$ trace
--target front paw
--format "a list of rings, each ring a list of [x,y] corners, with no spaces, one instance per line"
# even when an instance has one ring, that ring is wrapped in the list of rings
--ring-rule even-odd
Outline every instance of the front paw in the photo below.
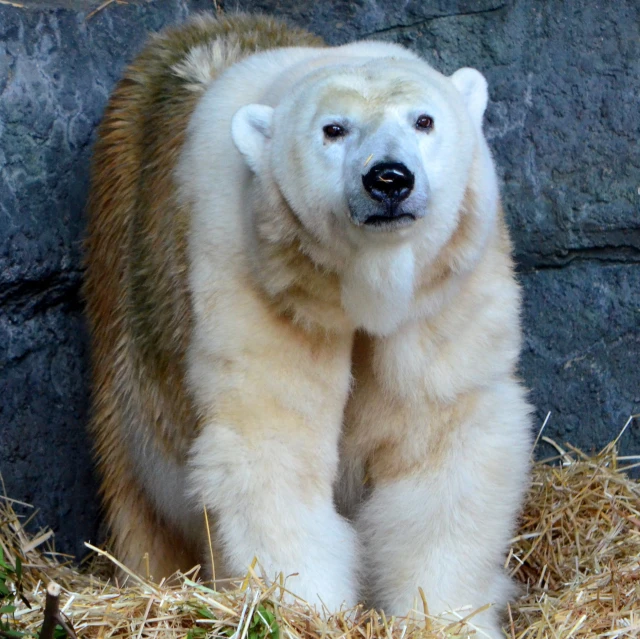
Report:
[[[445,605],[442,601],[427,597],[426,608],[418,592],[414,594],[405,593],[394,601],[386,604],[381,603],[379,607],[383,610],[388,618],[393,616],[417,622],[425,620],[425,614],[437,624],[447,626],[468,617],[467,624],[468,629],[474,632],[474,636],[485,639],[505,639],[500,622],[502,607],[497,605],[491,605],[490,607],[480,606],[476,608],[479,612],[475,613],[474,607],[467,605],[462,605],[458,607],[451,605]]]
[[[290,575],[286,580],[286,589],[298,598],[320,611],[326,610],[331,613],[352,608],[358,603],[359,585],[357,575],[358,546],[354,531],[344,521],[345,529],[333,546],[315,547],[314,552],[318,555],[315,561],[307,563],[297,574]]]
[[[288,570],[284,570],[272,563],[270,568],[263,566],[263,573],[268,579],[280,580],[276,573],[281,572],[285,578],[285,592],[282,599],[288,604],[305,603],[319,611],[327,611],[331,613],[352,608],[357,604],[359,591],[358,567],[360,551],[356,534],[350,523],[336,515],[323,520],[322,534],[314,535],[313,543],[307,544],[292,556],[287,556],[286,550],[290,550],[291,546],[284,545],[280,550],[282,564],[292,567]]]
[[[357,589],[350,584],[323,584],[319,587],[317,583],[305,579],[301,580],[298,575],[291,575],[285,582],[286,590],[282,598],[285,605],[306,605],[313,608],[319,612],[326,612],[330,614],[351,609],[357,604]]]

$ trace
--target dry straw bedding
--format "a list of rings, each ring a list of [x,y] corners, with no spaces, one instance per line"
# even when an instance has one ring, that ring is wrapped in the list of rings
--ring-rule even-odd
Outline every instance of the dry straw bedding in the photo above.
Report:
[[[107,565],[116,561],[105,552],[96,550],[93,568],[78,569],[53,552],[42,549],[49,543],[49,532],[28,535],[9,498],[0,501],[0,610],[4,610],[0,635],[10,636],[15,630],[36,636],[42,625],[46,585],[53,579],[62,586],[60,605],[80,637],[102,639],[130,637],[135,639],[185,637],[192,639],[220,637],[231,639],[419,639],[483,636],[473,628],[473,611],[462,609],[452,613],[463,621],[455,622],[429,617],[427,600],[417,601],[415,620],[389,619],[373,611],[359,609],[330,617],[310,610],[302,604],[287,605],[280,600],[287,581],[267,588],[258,579],[255,566],[235,591],[216,592],[198,581],[196,570],[159,585],[132,573],[120,587],[103,577]],[[506,562],[509,569],[522,586],[522,595],[510,606],[505,623],[506,636],[518,638],[640,637],[640,484],[625,473],[637,459],[617,457],[615,442],[596,456],[588,456],[575,449],[561,450],[553,463],[535,463],[532,484],[519,529]],[[16,565],[22,560],[21,597],[16,595]],[[3,582],[9,594],[2,595]]]

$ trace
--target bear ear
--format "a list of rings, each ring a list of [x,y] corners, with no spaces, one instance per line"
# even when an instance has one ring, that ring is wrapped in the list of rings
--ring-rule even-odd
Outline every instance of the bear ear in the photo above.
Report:
[[[450,78],[454,85],[462,95],[466,104],[468,110],[475,124],[481,128],[483,116],[488,102],[488,87],[487,82],[483,75],[478,71],[472,68],[461,68],[453,74]]]
[[[258,173],[262,162],[266,141],[271,137],[273,116],[273,108],[267,105],[255,104],[249,104],[239,109],[232,118],[231,129],[232,138],[238,150],[243,156],[248,166],[254,173]]]

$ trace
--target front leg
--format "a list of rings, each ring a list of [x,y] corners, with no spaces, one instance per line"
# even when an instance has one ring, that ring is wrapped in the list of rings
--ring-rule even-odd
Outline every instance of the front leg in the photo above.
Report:
[[[437,400],[418,390],[419,386],[399,388],[394,393],[390,383],[382,386],[376,376],[376,366],[383,363],[379,352],[377,362],[370,361],[356,375],[356,392],[348,408],[344,455],[353,460],[364,454],[366,497],[356,512],[356,524],[364,549],[365,576],[371,603],[394,615],[405,616],[419,603],[419,586],[424,590],[431,614],[444,614],[450,619],[460,618],[489,603],[495,605],[470,621],[493,638],[503,637],[499,624],[500,610],[513,592],[502,566],[527,482],[530,448],[528,409],[522,389],[511,379],[459,394],[453,401]]]
[[[311,604],[326,606],[331,611],[356,604],[358,586],[356,580],[357,540],[352,525],[338,515],[333,504],[332,489],[337,470],[338,440],[349,383],[351,337],[332,338],[325,336],[311,344],[300,330],[292,329],[292,336],[283,322],[275,324],[264,317],[260,335],[243,335],[242,348],[232,353],[232,344],[225,344],[225,356],[205,350],[191,352],[191,375],[204,424],[192,447],[190,486],[194,502],[205,505],[215,522],[214,552],[222,557],[222,566],[216,566],[216,577],[242,577],[255,556],[270,581],[282,572],[287,579],[287,588]],[[236,335],[243,326],[235,326]]]

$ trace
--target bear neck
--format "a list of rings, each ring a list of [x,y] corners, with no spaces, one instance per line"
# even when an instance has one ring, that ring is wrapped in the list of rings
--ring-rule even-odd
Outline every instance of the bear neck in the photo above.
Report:
[[[418,266],[412,317],[416,319],[430,318],[434,319],[460,296],[466,294],[466,284],[484,261],[498,254],[510,259],[511,248],[509,243],[501,205],[497,177],[489,149],[482,135],[479,133],[466,187],[458,208],[456,225],[449,239],[433,258],[426,257]]]
[[[279,193],[270,192],[267,197],[259,187],[254,193],[252,210],[254,218],[251,259],[252,272],[255,281],[278,313],[287,317],[308,332],[349,333],[355,330],[353,323],[343,309],[341,302],[341,285],[338,265],[333,262],[330,257],[319,248],[318,241],[307,231]]]
[[[378,278],[359,273],[357,259],[351,264],[340,262],[319,247],[318,240],[308,232],[280,194],[272,191],[266,197],[263,189],[256,189],[253,198],[254,234],[251,260],[254,279],[279,314],[289,317],[294,323],[311,332],[343,333],[363,329],[375,335],[387,335],[407,322],[433,320],[465,290],[465,283],[488,253],[510,254],[499,197],[488,197],[474,187],[472,181],[467,187],[459,209],[457,225],[451,237],[432,259],[421,254],[413,246],[399,247],[395,256],[378,255],[382,267],[386,262],[395,269],[398,281],[406,280],[406,284],[386,291],[385,282]],[[366,253],[361,258],[368,260]]]

